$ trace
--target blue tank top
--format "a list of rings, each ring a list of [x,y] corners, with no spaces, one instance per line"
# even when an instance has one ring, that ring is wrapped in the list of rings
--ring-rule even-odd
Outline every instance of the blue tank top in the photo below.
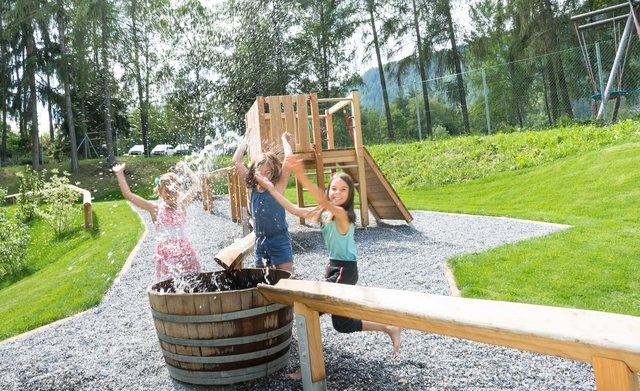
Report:
[[[337,229],[336,225],[335,218],[329,223],[325,225],[325,219],[328,212],[324,211],[321,215],[321,231],[329,254],[329,258],[333,260],[350,261],[356,261],[356,245],[354,237],[355,229],[355,224],[351,223],[346,234],[342,236]]]
[[[286,219],[285,210],[268,191],[260,192],[255,189],[251,190],[251,199],[250,208],[253,219],[254,229],[256,236],[274,236],[288,231],[288,225]]]

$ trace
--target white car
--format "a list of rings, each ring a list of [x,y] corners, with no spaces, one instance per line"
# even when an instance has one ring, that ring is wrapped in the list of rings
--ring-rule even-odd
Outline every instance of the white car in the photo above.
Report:
[[[151,154],[153,156],[172,156],[173,154],[173,149],[171,145],[167,144],[161,144],[157,145],[152,149]]]
[[[192,145],[193,144],[178,144],[173,150],[175,155],[188,155],[191,153]]]
[[[144,146],[142,145],[134,145],[134,146],[130,148],[126,155],[128,156],[143,155],[144,153]]]

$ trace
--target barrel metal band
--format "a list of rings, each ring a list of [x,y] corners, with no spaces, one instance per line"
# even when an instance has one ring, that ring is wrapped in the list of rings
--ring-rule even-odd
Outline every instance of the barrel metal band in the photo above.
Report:
[[[170,365],[166,365],[170,374],[173,378],[186,383],[205,385],[227,385],[257,379],[268,375],[286,367],[289,361],[289,353],[288,353],[270,362],[256,366],[226,371],[192,371],[176,368]]]
[[[291,330],[293,325],[292,320],[284,326],[275,330],[259,334],[230,338],[208,339],[194,339],[174,337],[157,331],[158,338],[163,341],[168,343],[189,346],[211,347],[218,346],[223,346],[243,344],[262,341],[279,336]]]
[[[169,352],[169,351],[162,349],[164,356],[174,360],[182,362],[211,364],[226,363],[233,363],[258,358],[266,357],[283,350],[283,349],[288,348],[291,342],[291,336],[287,340],[277,345],[267,349],[242,354],[218,356],[199,356],[181,355]]]
[[[277,311],[288,306],[281,304],[271,304],[271,305],[252,308],[251,309],[212,315],[178,315],[159,312],[153,309],[151,311],[154,318],[177,323],[198,323],[219,322],[245,318]]]

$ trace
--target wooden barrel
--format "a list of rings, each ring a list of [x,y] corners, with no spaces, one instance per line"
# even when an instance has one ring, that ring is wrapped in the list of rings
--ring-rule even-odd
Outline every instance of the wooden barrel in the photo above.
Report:
[[[287,366],[292,332],[293,313],[291,307],[267,301],[255,288],[258,282],[274,284],[280,279],[290,277],[287,271],[262,269],[241,269],[232,273],[243,283],[239,290],[233,286],[219,287],[221,280],[227,281],[225,271],[198,274],[197,288],[188,293],[175,292],[172,280],[163,281],[150,286],[147,291],[156,330],[167,367],[172,377],[185,383],[211,385],[228,385],[264,377]]]

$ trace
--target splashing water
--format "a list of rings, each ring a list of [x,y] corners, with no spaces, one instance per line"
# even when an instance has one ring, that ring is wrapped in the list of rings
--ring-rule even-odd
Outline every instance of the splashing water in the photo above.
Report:
[[[272,285],[276,284],[281,278],[289,278],[290,273],[284,270],[270,269],[266,268],[264,269],[236,269],[224,271],[200,273],[196,275],[179,277],[162,281],[151,286],[151,290],[163,293],[197,293],[230,291],[254,288],[260,283]]]

